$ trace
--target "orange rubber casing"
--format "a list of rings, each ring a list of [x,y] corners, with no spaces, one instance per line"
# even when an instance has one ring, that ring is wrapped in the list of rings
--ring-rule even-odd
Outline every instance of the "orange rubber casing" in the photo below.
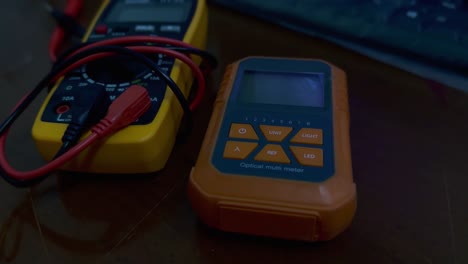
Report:
[[[201,149],[198,159],[191,173],[188,188],[189,197],[193,208],[199,217],[205,224],[223,231],[294,240],[315,241],[332,239],[345,230],[351,224],[356,208],[356,189],[353,181],[349,133],[349,116],[346,77],[345,73],[338,68],[325,62],[331,69],[332,86],[333,130],[335,172],[333,176],[322,182],[309,182],[270,178],[233,175],[222,173],[214,167],[211,161],[228,100],[238,71],[240,60],[228,66],[222,82],[215,102],[212,116]]]

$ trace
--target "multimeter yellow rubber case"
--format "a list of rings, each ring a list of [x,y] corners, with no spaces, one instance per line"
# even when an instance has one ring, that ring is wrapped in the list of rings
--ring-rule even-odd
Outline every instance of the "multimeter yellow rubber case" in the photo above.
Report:
[[[288,58],[248,57],[228,66],[214,105],[212,117],[196,164],[192,170],[188,186],[188,192],[192,206],[202,221],[210,226],[224,231],[295,240],[313,241],[330,240],[345,230],[351,224],[356,208],[356,191],[352,173],[349,133],[349,119],[346,76],[342,70],[324,61]],[[324,90],[320,92],[319,88],[314,88],[319,96],[309,99],[304,93],[309,86],[318,87],[322,85]],[[297,88],[287,88],[286,82],[292,82]]]
[[[170,89],[166,89],[157,114],[150,123],[129,126],[106,140],[82,152],[79,156],[62,168],[62,170],[96,173],[145,173],[157,171],[164,167],[173,147],[182,116],[182,110],[179,103]],[[160,4],[174,4],[185,5],[192,15],[186,14],[188,20],[175,25],[172,20],[165,26],[158,20],[157,28],[161,23],[161,30],[182,30],[179,39],[200,49],[204,49],[206,42],[208,17],[206,4],[204,0],[164,1]],[[66,128],[67,123],[44,121],[44,113],[59,86],[63,85],[64,79],[50,91],[36,118],[32,130],[32,134],[37,147],[44,159],[51,160],[61,144],[61,137]],[[122,5],[114,8],[124,13],[125,8],[121,8],[126,2],[122,0],[118,1],[105,0],[93,20],[82,42],[94,41],[114,36],[105,36],[94,34],[104,27],[109,27],[108,32],[115,32],[115,36],[122,36],[126,33],[118,32],[123,24],[127,27],[128,23],[116,23],[105,25],[105,17],[113,5]],[[189,93],[193,80],[193,76],[189,68],[179,61],[174,61],[170,75],[185,95]],[[130,25],[141,31],[139,35],[151,35],[143,30],[153,29],[154,25],[142,22],[138,24],[134,23]],[[167,36],[163,33],[157,35],[165,37],[172,37],[172,35]],[[144,81],[139,84],[145,86]]]

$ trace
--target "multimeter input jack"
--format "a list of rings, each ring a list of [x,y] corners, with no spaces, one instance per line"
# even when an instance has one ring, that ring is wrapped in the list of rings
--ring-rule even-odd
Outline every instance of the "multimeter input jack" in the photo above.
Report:
[[[70,111],[70,105],[66,103],[62,103],[62,104],[57,105],[55,109],[56,114],[57,114],[61,115],[66,113]]]

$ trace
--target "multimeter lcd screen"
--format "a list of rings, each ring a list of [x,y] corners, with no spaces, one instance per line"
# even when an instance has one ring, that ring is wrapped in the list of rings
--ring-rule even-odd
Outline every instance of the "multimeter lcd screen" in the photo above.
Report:
[[[175,23],[184,22],[187,18],[191,8],[191,3],[188,2],[184,3],[169,5],[157,4],[153,3],[149,4],[126,4],[122,2],[115,5],[111,10],[106,19],[107,22],[115,22],[119,23],[126,22],[132,23],[133,22],[162,22]]]
[[[272,72],[245,71],[241,83],[239,97],[239,101],[243,103],[264,104],[299,106],[316,107],[324,107],[324,88],[321,74],[307,73],[294,73]]]

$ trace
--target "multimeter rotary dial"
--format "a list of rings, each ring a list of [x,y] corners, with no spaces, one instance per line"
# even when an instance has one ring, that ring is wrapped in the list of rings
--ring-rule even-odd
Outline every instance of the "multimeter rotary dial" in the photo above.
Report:
[[[126,84],[130,85],[133,81],[142,79],[152,73],[147,66],[137,61],[128,58],[124,56],[112,56],[95,61],[83,66],[82,71],[83,78],[90,83],[94,83],[104,85],[110,85],[121,86]]]

